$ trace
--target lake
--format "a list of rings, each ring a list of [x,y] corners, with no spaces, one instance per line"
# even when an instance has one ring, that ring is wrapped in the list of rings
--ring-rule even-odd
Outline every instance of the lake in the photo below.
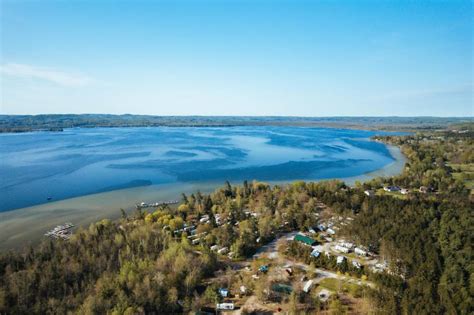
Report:
[[[287,182],[297,180],[317,180],[331,178],[346,178],[371,173],[395,161],[390,151],[384,144],[368,140],[373,135],[390,133],[358,130],[292,127],[252,127],[193,128],[157,127],[151,128],[111,128],[67,129],[63,132],[41,132],[0,135],[0,152],[1,156],[0,175],[0,212],[47,203],[49,198],[53,201],[129,188],[146,187],[164,187],[179,184],[188,187],[223,184],[227,180],[236,183],[253,179],[270,182]]]

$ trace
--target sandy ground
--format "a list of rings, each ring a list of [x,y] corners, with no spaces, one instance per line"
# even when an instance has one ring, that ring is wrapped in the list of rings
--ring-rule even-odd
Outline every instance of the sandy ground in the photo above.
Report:
[[[36,244],[44,237],[44,233],[57,225],[67,222],[71,222],[76,226],[86,226],[91,223],[104,218],[114,219],[120,216],[121,207],[128,212],[133,211],[135,204],[142,202],[155,202],[180,198],[181,193],[188,193],[200,191],[204,193],[210,192],[223,183],[193,184],[179,184],[157,185],[125,189],[73,198],[15,210],[0,213],[0,250],[19,248],[29,244]],[[363,181],[378,176],[389,176],[402,172],[406,159],[397,147],[387,146],[395,160],[394,162],[377,171],[355,177],[342,179],[351,186],[356,180]]]

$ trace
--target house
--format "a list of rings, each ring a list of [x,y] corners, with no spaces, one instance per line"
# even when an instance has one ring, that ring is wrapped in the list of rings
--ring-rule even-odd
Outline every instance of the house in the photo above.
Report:
[[[338,265],[339,264],[342,264],[346,259],[346,257],[342,256],[338,256],[336,261]]]
[[[356,261],[352,261],[352,264],[355,268],[360,269],[361,268],[361,264],[360,263]]]
[[[219,310],[234,310],[234,303],[220,303],[216,304],[216,309]]]
[[[312,234],[316,234],[316,232],[313,228],[309,228],[308,231]]]
[[[354,250],[355,253],[360,256],[367,256],[367,252],[364,250],[358,247],[357,246]]]
[[[382,189],[384,189],[384,191],[389,192],[395,192],[400,191],[400,187],[396,186],[386,186]]]
[[[326,230],[326,226],[324,224],[320,224],[316,227],[321,231],[325,231]]]
[[[309,254],[313,257],[318,258],[320,255],[320,251],[319,251],[315,249],[310,253],[312,254]]]
[[[320,252],[324,251],[323,250],[323,246],[319,245],[315,245],[317,246],[312,246],[313,250],[318,250]]]
[[[350,249],[346,247],[340,245],[336,245],[334,248],[334,250],[335,250],[342,253],[349,253],[350,251]]]
[[[312,246],[316,244],[317,242],[311,238],[304,235],[298,234],[296,236],[295,234],[294,240],[302,243],[306,245]]]
[[[327,232],[332,235],[336,234],[335,230],[331,228],[329,228],[328,227]]]
[[[405,195],[409,194],[409,190],[405,188],[402,188],[400,191],[401,194]]]
[[[354,244],[349,242],[341,242],[340,245],[349,249],[352,249],[354,246]]]
[[[303,288],[303,291],[306,293],[308,293],[311,289],[313,285],[313,280],[310,280],[306,282]]]
[[[218,292],[221,296],[225,298],[228,297],[229,293],[229,290],[226,288],[220,288],[219,287]]]
[[[241,287],[240,285],[240,290],[241,294],[246,294],[247,292],[247,288],[246,287],[242,285]]]
[[[375,192],[372,190],[365,190],[364,192],[367,196],[371,197],[375,196]]]
[[[219,250],[220,247],[218,245],[214,245],[210,247],[211,252],[212,251],[216,251]]]
[[[195,245],[199,244],[200,240],[200,238],[198,238],[193,240],[192,239],[192,244]]]

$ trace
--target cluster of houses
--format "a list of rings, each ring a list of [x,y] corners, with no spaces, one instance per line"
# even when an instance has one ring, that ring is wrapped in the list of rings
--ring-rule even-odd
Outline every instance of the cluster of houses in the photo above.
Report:
[[[353,251],[357,255],[363,257],[374,255],[368,251],[365,247],[361,246],[356,246],[355,244],[341,240],[332,248],[336,252],[338,252],[343,254],[347,254]],[[329,251],[324,251],[323,246],[317,245],[317,241],[308,236],[301,234],[296,234],[293,239],[295,241],[311,247],[313,249],[310,254],[311,257],[318,258],[323,252],[328,257],[332,256]],[[336,257],[336,263],[341,264],[348,259],[344,256],[341,255]],[[355,268],[359,269],[363,266],[357,261],[353,259],[352,264]]]
[[[45,233],[45,236],[48,236],[57,239],[69,239],[72,234],[72,228],[75,226],[71,223],[66,223],[63,225],[59,225],[54,228],[51,230]]]
[[[397,186],[384,186],[383,189],[386,192],[397,192],[403,195],[407,195],[410,193],[410,189],[404,188]],[[420,186],[422,187],[419,187],[418,192],[424,194],[435,191],[430,187],[424,186]],[[376,195],[375,191],[373,190],[365,190],[364,192],[367,196],[372,197]]]

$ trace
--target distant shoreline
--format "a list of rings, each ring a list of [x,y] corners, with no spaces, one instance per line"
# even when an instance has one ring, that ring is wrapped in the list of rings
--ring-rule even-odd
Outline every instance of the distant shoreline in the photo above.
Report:
[[[46,115],[0,115],[0,133],[17,133],[41,131],[45,132],[59,132],[69,128],[114,128],[137,127],[230,127],[253,126],[277,126],[310,127],[389,131],[412,131],[443,129],[468,122],[474,122],[474,117],[380,117],[370,116],[364,117],[360,116],[320,117],[286,116],[164,116],[142,115],[78,114],[48,114]]]
[[[135,205],[143,201],[150,202],[179,199],[182,192],[187,194],[199,191],[209,193],[222,184],[222,182],[202,182],[200,183],[180,183],[144,186],[122,189],[77,197],[4,212],[0,212],[0,250],[17,249],[29,244],[33,244],[39,242],[47,230],[56,225],[66,222],[72,222],[77,226],[87,227],[91,223],[105,218],[114,219],[120,217],[120,208],[130,212],[134,209]],[[381,176],[393,176],[403,171],[406,159],[398,147],[385,144],[393,157],[394,161],[378,170],[357,176],[345,178],[335,178],[345,182],[349,185],[353,185],[357,181],[364,181]],[[271,184],[277,184],[282,185],[292,182],[267,182]],[[321,180],[306,180],[306,182],[313,182],[331,179],[323,179]]]

